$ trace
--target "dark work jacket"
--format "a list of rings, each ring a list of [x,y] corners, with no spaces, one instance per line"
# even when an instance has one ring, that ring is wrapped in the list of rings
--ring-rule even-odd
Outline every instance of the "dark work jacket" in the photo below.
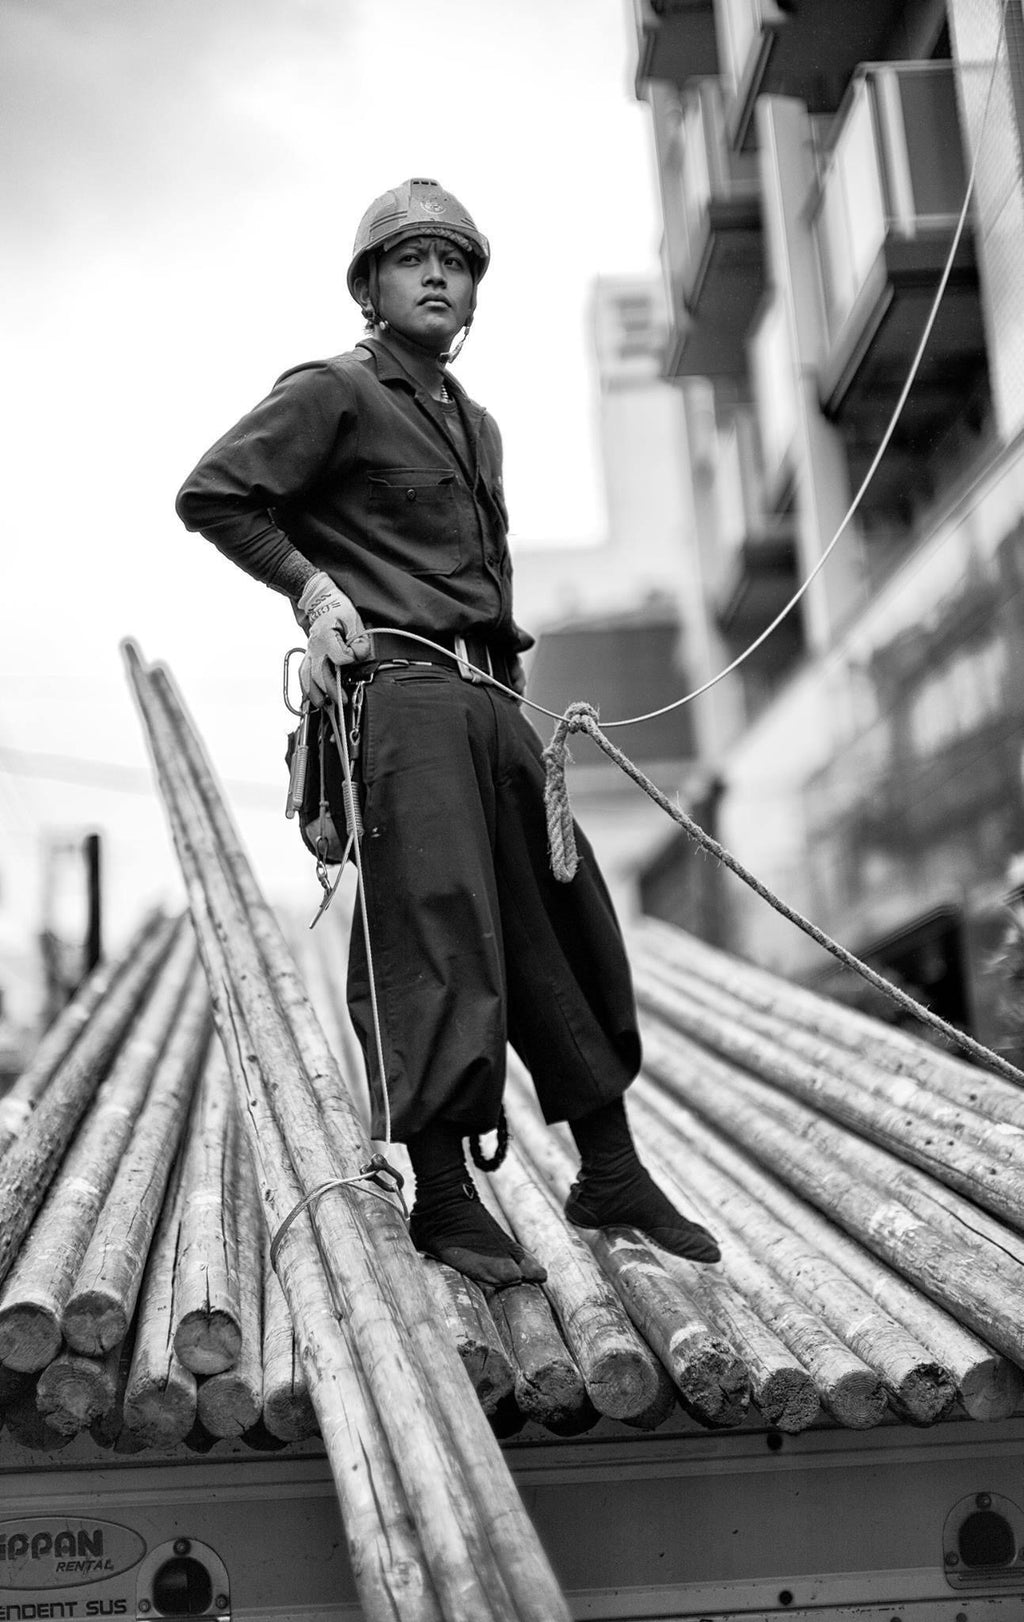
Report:
[[[462,413],[470,455],[468,463],[437,405],[385,346],[369,338],[347,354],[293,368],[279,379],[272,392],[209,450],[178,492],[177,510],[187,529],[199,531],[245,568],[247,546],[284,555],[293,545],[311,565],[328,573],[350,597],[366,624],[432,632],[484,634],[514,649],[528,648],[532,639],[513,624],[500,434],[491,417],[449,376],[445,380]],[[249,569],[273,585],[272,569]]]

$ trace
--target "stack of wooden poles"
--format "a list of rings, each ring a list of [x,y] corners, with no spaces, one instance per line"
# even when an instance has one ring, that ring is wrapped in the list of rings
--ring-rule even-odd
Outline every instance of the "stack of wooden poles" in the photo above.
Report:
[[[270,1442],[312,1435],[316,1422],[295,1360],[290,1321],[279,1287],[264,1267],[261,1217],[248,1161],[242,1155],[222,1052],[211,1036],[210,998],[189,921],[148,918],[117,960],[93,974],[49,1031],[28,1068],[0,1104],[0,1199],[3,1279],[0,1294],[0,1400],[11,1435],[27,1445],[56,1450],[85,1428],[124,1450],[241,1435],[263,1426]]]
[[[724,1259],[713,1268],[672,1259],[629,1230],[581,1236],[560,1213],[576,1168],[569,1134],[541,1122],[527,1077],[513,1060],[506,1100],[513,1140],[504,1166],[477,1185],[497,1215],[549,1269],[546,1287],[521,1285],[488,1298],[439,1267],[434,1282],[462,1346],[483,1345],[482,1306],[508,1345],[511,1323],[530,1321],[529,1332],[512,1330],[515,1406],[494,1400],[492,1365],[480,1351],[480,1396],[502,1425],[517,1410],[554,1428],[585,1430],[599,1414],[639,1426],[659,1424],[677,1401],[703,1426],[741,1424],[751,1404],[769,1425],[794,1433],[826,1416],[845,1427],[868,1428],[892,1414],[920,1426],[936,1423],[956,1404],[972,1419],[1003,1419],[1020,1407],[1024,1386],[1024,1095],[1011,1084],[650,920],[631,936],[646,1055],[644,1072],[629,1094],[630,1117],[645,1160],[679,1207],[720,1236]],[[320,945],[302,954],[307,978],[340,1051],[352,1040],[338,1002],[342,956]],[[524,1367],[543,1366],[567,1411],[539,1414]],[[661,1370],[642,1365],[622,1310]]]
[[[640,1138],[661,1171],[725,1235],[723,1273],[759,1306],[759,1313],[810,1364],[814,1324],[808,1323],[806,1341],[779,1314],[808,1308],[833,1337],[828,1359],[844,1347],[873,1372],[895,1409],[921,1424],[940,1414],[951,1389],[973,1418],[1003,1417],[1020,1403],[1024,1342],[1024,1094],[1013,1084],[689,938],[652,920],[634,938],[633,952],[644,1019],[646,1066],[635,1109]]]
[[[261,895],[190,723],[164,671],[144,667],[134,647],[124,651],[179,858],[240,1124],[267,1229],[342,1513],[352,1570],[367,1617],[559,1622],[569,1611],[463,1366],[439,1318],[397,1201],[370,1181],[372,1150],[348,1085],[314,1012],[281,931]]]
[[[667,1257],[630,1229],[582,1235],[561,1214],[576,1164],[568,1135],[541,1122],[526,1076],[513,1062],[506,1100],[513,1140],[504,1165],[477,1184],[492,1210],[548,1268],[548,1282],[489,1292],[413,1251],[397,1194],[367,1173],[376,1148],[410,1181],[401,1146],[370,1144],[361,1062],[341,999],[348,925],[342,897],[315,932],[296,931],[290,946],[260,894],[195,733],[166,673],[125,653],[187,889],[191,919],[147,918],[118,960],[91,976],[0,1106],[0,1409],[18,1441],[56,1448],[87,1425],[96,1439],[127,1449],[241,1436],[267,1446],[320,1434],[335,1480],[353,1569],[367,1617],[555,1619],[566,1607],[495,1442],[533,1421],[557,1435],[578,1434],[605,1420],[650,1430],[680,1407],[703,1427],[738,1426],[747,1416],[792,1433],[826,1418],[859,1429],[893,1414],[919,1425],[937,1422],[955,1402],[972,1419],[999,1419],[1018,1409],[1024,1389],[1024,1095],[1010,1084],[649,920],[630,939],[644,1028],[645,1072],[630,1093],[630,1118],[648,1164],[682,1208],[721,1237],[723,1261],[710,1269]]]

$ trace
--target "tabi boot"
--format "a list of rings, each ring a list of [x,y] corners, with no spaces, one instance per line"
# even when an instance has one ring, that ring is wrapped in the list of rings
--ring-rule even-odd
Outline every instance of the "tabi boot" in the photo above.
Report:
[[[409,1139],[407,1145],[416,1180],[415,1200],[410,1218],[410,1232],[416,1248],[482,1284],[499,1288],[523,1282],[541,1282],[547,1277],[545,1268],[493,1219],[480,1200],[465,1161],[460,1127],[437,1121]]]
[[[575,1226],[592,1229],[625,1226],[635,1227],[660,1248],[685,1259],[708,1264],[720,1261],[721,1251],[708,1229],[684,1217],[655,1183],[636,1153],[622,1098],[568,1123],[581,1155],[580,1175],[571,1187],[564,1209],[567,1220]]]

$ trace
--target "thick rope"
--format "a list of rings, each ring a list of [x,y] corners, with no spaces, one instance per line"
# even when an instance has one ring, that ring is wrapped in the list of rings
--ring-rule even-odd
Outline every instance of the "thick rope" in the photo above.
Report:
[[[545,798],[551,866],[556,880],[567,883],[574,877],[578,860],[565,770],[568,757],[567,738],[573,732],[583,732],[683,829],[689,837],[735,874],[775,910],[877,990],[989,1068],[1018,1084],[1024,1083],[1024,1073],[1004,1058],[947,1022],[869,966],[778,897],[662,791],[600,731],[595,707],[585,701],[569,705],[555,728],[551,742],[543,752],[546,769]]]

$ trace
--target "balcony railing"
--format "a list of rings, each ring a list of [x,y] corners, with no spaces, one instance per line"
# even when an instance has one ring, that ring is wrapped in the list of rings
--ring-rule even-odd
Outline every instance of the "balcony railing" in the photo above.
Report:
[[[719,21],[723,75],[730,92],[734,94],[750,73],[755,51],[759,52],[765,24],[765,10],[774,16],[777,10],[774,5],[765,6],[761,0],[720,0]]]
[[[828,329],[835,340],[867,283],[884,245],[892,238],[904,241],[951,233],[961,208],[966,183],[952,63],[944,62],[865,65],[857,75],[839,119],[839,128],[822,176],[815,222]]]
[[[651,82],[668,82],[681,88],[695,77],[717,74],[719,70],[718,51],[713,0],[633,0],[638,48],[636,87],[638,95]]]
[[[795,540],[791,516],[772,513],[768,508],[756,420],[751,408],[736,408],[718,431],[715,489],[717,514],[718,578],[716,585],[717,618],[727,637],[743,639],[767,626],[788,600],[796,586]]]
[[[772,0],[717,0],[720,66],[729,97],[728,114],[730,137],[736,147],[747,147],[753,134],[755,105],[760,94],[794,97],[804,103],[811,114],[834,114],[858,65],[882,55],[893,28],[892,0]]]
[[[953,65],[948,62],[861,64],[834,122],[835,136],[823,166],[812,221],[817,243],[825,328],[818,372],[819,401],[827,417],[842,428],[853,486],[861,481],[894,409],[928,321],[932,321],[911,392],[902,403],[898,430],[862,501],[862,517],[887,529],[909,524],[917,501],[930,499],[946,478],[960,448],[971,443],[986,415],[989,396],[985,329],[971,221],[949,260],[966,186]],[[943,277],[943,296],[933,316],[934,295]]]
[[[760,190],[755,157],[733,154],[727,142],[722,95],[718,81],[707,79],[687,91],[680,104],[679,121],[662,178],[666,268],[677,325],[686,342],[679,349],[680,366],[685,374],[711,375],[743,369],[742,343],[763,285]],[[682,350],[688,343],[690,351],[682,362]]]

